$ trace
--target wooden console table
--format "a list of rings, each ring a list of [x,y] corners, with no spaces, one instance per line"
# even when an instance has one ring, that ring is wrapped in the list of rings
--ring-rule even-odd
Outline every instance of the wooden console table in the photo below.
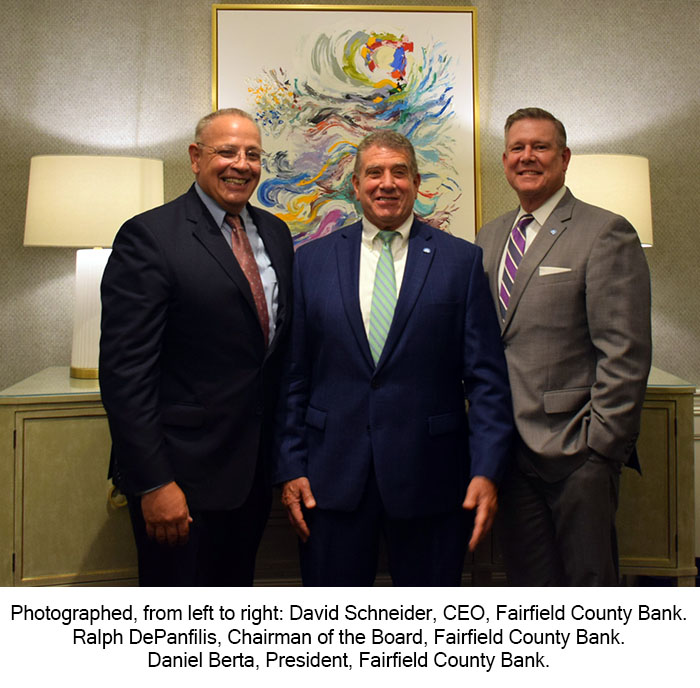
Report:
[[[135,553],[128,515],[121,500],[114,497],[107,476],[110,446],[109,430],[96,381],[71,379],[67,367],[48,368],[0,393],[0,585],[127,585],[136,583]],[[693,385],[653,368],[644,405],[641,434],[638,445],[644,475],[626,469],[623,474],[618,522],[622,572],[627,578],[641,575],[670,576],[680,585],[694,585],[696,571],[694,563]],[[277,498],[258,557],[257,584],[299,584],[296,542]],[[465,582],[480,585],[489,583],[492,576],[502,580],[502,568],[497,546],[490,539],[467,563]]]
[[[642,426],[637,445],[642,471],[641,475],[631,470],[623,470],[617,523],[618,528],[621,574],[628,577],[643,575],[672,577],[679,586],[694,586],[697,570],[695,565],[694,538],[695,527],[693,409],[694,385],[652,367],[642,414]]]

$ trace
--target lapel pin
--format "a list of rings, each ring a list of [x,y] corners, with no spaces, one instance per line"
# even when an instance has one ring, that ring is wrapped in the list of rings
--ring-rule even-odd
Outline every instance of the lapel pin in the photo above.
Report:
[[[426,247],[424,249],[423,247],[423,252],[427,254],[431,253],[431,249],[430,249]]]
[[[557,231],[556,229],[551,229],[550,232],[551,235],[555,235]]]

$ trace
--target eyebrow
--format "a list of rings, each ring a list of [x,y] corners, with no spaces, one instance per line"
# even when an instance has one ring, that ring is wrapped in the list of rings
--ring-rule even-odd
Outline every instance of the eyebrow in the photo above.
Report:
[[[529,143],[534,146],[537,145],[552,145],[553,143],[552,141],[542,140],[536,140]],[[509,143],[508,146],[509,148],[518,145],[525,145],[526,142],[521,140],[516,140]]]
[[[365,169],[365,172],[370,172],[370,171],[386,169],[395,170],[409,170],[410,168],[408,164],[404,163],[398,163],[388,166],[386,166],[379,164],[367,166]]]
[[[203,144],[211,148],[222,149],[243,149],[247,151],[251,151],[256,150],[261,152],[262,148],[256,145],[240,146],[242,145],[224,143],[222,144],[215,145],[207,144]]]

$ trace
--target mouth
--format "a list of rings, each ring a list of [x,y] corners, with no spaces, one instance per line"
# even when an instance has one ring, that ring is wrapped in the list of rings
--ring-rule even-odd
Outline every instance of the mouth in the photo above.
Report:
[[[226,185],[230,184],[236,186],[243,186],[247,184],[249,180],[245,179],[228,177],[225,177],[221,179]]]
[[[522,170],[517,173],[518,176],[539,176],[542,174],[540,171],[534,170]]]

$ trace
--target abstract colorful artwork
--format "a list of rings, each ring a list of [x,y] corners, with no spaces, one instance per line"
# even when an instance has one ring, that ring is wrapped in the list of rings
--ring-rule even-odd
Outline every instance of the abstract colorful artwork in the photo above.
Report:
[[[262,10],[252,6],[215,6],[215,107],[241,107],[255,116],[261,128],[266,156],[256,202],[287,222],[298,244],[320,237],[356,220],[361,215],[351,182],[356,146],[364,136],[377,128],[392,128],[409,137],[416,151],[422,181],[414,211],[434,226],[466,238],[473,238],[478,213],[475,159],[475,100],[473,46],[474,18],[472,12],[453,9],[446,11],[391,11],[386,8],[312,10],[287,6]]]

